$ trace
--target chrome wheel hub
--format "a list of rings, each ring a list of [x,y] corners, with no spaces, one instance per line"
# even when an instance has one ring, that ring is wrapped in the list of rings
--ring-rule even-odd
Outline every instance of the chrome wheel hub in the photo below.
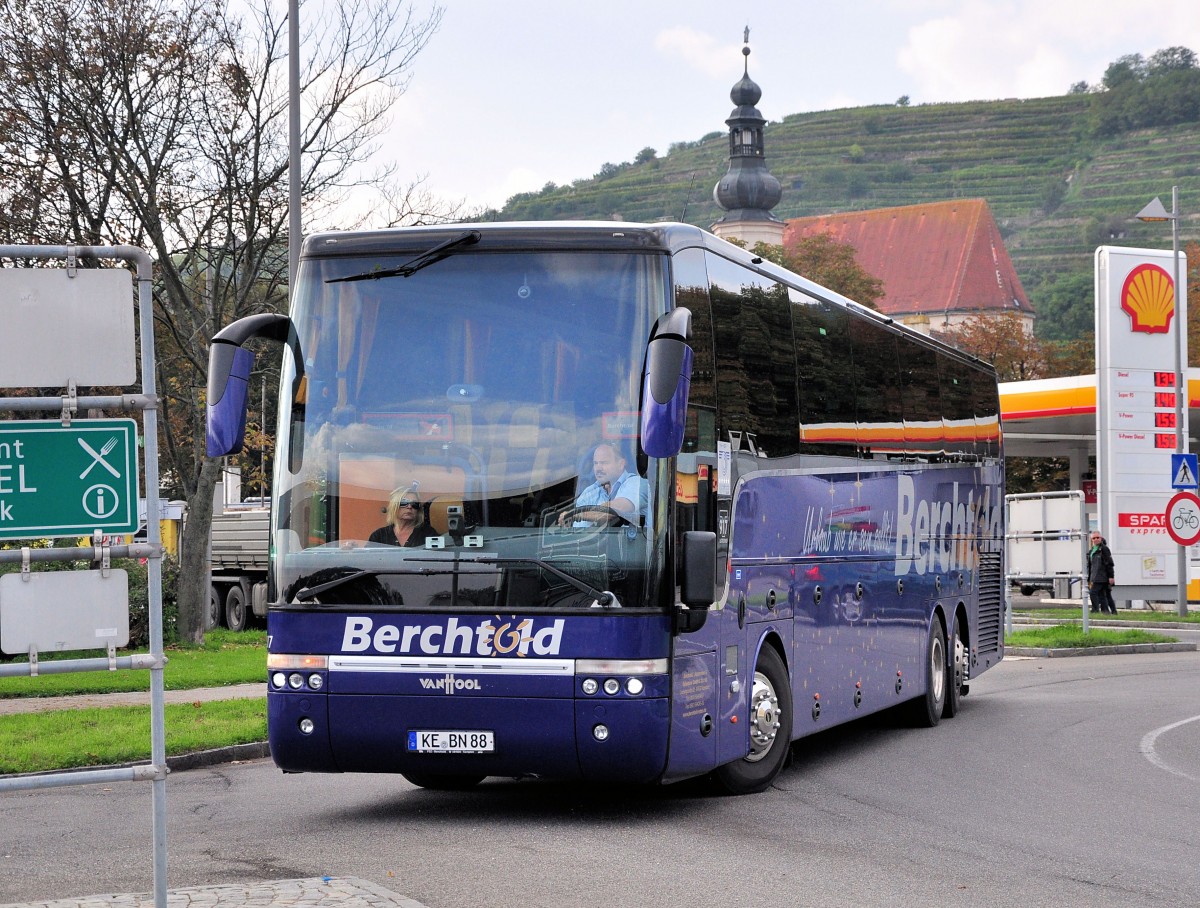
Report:
[[[750,752],[745,759],[750,762],[756,762],[764,758],[771,748],[781,723],[779,697],[773,686],[764,674],[756,671],[750,700]]]

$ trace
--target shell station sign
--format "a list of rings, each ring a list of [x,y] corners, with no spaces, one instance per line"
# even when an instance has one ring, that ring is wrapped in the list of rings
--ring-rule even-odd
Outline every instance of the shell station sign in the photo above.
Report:
[[[1176,343],[1180,344],[1180,362],[1186,366],[1186,312],[1177,312],[1171,252],[1117,247],[1100,247],[1096,253],[1097,447],[1097,474],[1101,492],[1099,526],[1114,555],[1117,587],[1126,587],[1126,598],[1155,598],[1155,588],[1175,585],[1179,548],[1167,531],[1163,516],[1172,497],[1171,456],[1175,451],[1180,388],[1176,386]],[[1182,400],[1183,433],[1187,437],[1188,400]],[[1181,284],[1186,281],[1186,261],[1181,253],[1178,271]],[[1180,287],[1179,302],[1186,304],[1186,286]]]

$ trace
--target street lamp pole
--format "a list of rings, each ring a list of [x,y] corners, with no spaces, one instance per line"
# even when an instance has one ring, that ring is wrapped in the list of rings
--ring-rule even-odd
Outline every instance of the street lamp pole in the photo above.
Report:
[[[1172,273],[1174,300],[1174,341],[1176,433],[1176,453],[1185,453],[1188,447],[1184,429],[1183,409],[1189,392],[1186,383],[1182,353],[1183,339],[1186,328],[1182,323],[1182,298],[1179,280],[1179,219],[1178,186],[1173,186],[1172,191],[1172,208],[1168,213],[1157,196],[1136,217],[1144,222],[1170,220],[1172,228]],[[1184,617],[1187,613],[1187,547],[1180,544],[1178,554],[1177,588],[1178,614]]]
[[[301,175],[300,147],[301,143],[300,128],[299,42],[299,0],[288,0],[288,49],[289,123],[288,256],[288,297],[294,293],[302,236],[300,201]]]

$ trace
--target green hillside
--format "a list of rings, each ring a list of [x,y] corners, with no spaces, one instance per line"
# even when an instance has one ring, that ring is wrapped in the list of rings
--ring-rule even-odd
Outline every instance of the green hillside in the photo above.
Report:
[[[784,219],[835,212],[897,206],[957,198],[986,198],[1022,280],[1036,305],[1043,281],[1066,272],[1091,272],[1094,247],[1104,243],[1170,248],[1170,225],[1138,223],[1132,216],[1157,194],[1169,208],[1171,185],[1179,185],[1183,240],[1200,238],[1200,122],[1141,129],[1106,138],[1095,137],[1091,93],[1049,98],[908,106],[877,106],[791,115],[766,127],[767,165],[785,189],[775,214]],[[680,220],[707,227],[721,216],[711,192],[727,168],[727,139],[724,129],[692,142],[680,142],[655,158],[642,151],[639,163],[607,165],[592,178],[513,197],[496,216],[503,219],[620,218],[633,221]],[[722,110],[714,112],[714,125],[721,125]]]

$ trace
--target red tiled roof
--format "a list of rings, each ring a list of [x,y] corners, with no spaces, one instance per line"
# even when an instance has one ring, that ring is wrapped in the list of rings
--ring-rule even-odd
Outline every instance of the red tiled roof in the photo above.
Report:
[[[1032,312],[1032,308],[1018,278],[985,199],[967,199],[787,220],[784,247],[814,233],[827,233],[856,247],[858,264],[883,282],[885,296],[878,302],[879,311],[894,317],[916,314],[940,314],[950,311],[998,310]]]

